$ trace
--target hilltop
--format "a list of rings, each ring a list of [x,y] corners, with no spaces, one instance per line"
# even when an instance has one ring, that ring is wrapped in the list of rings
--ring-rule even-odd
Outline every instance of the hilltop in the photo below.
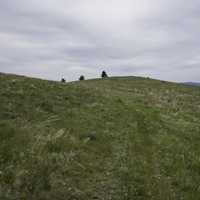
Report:
[[[179,199],[186,200],[199,199],[200,179],[200,144],[200,89],[196,87],[138,77],[117,77],[75,82],[63,84],[58,82],[48,81],[12,75],[0,74],[0,200],[28,200],[89,200],[93,199],[106,200],[129,200],[133,199],[144,200],[175,200]]]

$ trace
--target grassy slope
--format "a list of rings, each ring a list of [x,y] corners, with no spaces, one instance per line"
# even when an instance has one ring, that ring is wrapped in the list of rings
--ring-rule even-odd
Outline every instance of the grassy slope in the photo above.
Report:
[[[195,87],[187,86],[148,79],[133,77],[111,78],[103,80],[93,80],[64,84],[10,75],[0,74],[0,199],[41,200],[71,200],[110,199],[114,200],[143,199],[157,200],[198,199],[200,190],[200,89]]]

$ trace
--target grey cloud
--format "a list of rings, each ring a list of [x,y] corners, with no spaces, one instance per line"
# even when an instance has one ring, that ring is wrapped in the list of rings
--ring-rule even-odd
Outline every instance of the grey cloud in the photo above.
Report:
[[[68,80],[75,80],[81,73],[90,78],[97,77],[102,69],[108,70],[110,74],[117,75],[133,75],[150,76],[161,79],[176,81],[200,81],[199,71],[200,60],[199,56],[200,48],[200,38],[199,40],[200,29],[198,25],[200,21],[200,1],[194,0],[184,2],[181,0],[123,0],[116,1],[96,0],[77,0],[76,2],[71,0],[43,0],[45,1],[33,0],[28,1],[22,0],[1,0],[0,5],[0,71],[22,74],[44,78],[58,80],[62,76],[66,76]]]

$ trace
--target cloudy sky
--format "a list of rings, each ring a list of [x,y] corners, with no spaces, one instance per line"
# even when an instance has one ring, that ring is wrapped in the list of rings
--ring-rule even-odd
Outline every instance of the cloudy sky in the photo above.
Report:
[[[102,70],[106,70],[109,75],[118,76],[131,75],[144,76],[173,81],[200,81],[200,0],[190,0],[186,1],[182,0],[0,0],[0,71],[4,72],[20,74],[47,79],[59,80],[61,77],[65,77],[68,81],[75,80],[82,74],[89,78],[94,78],[99,76]]]

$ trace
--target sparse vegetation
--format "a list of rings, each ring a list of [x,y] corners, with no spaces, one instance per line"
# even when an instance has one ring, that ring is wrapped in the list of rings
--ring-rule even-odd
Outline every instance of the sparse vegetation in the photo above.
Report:
[[[200,148],[199,144],[200,134],[200,88],[136,77],[129,77],[113,78],[97,80],[81,81],[65,84],[58,82],[47,81],[11,75],[0,74],[0,199],[5,200],[53,200],[88,200],[92,199],[109,200],[147,200],[175,200],[179,199],[186,200],[199,200],[200,175],[199,171],[200,167]]]

